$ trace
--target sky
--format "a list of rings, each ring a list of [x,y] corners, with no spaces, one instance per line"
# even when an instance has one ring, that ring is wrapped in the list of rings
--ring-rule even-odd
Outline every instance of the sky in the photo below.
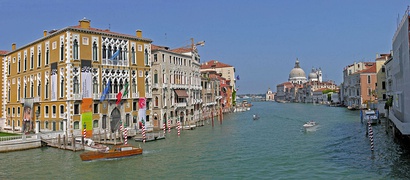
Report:
[[[198,48],[202,63],[212,60],[216,60],[235,67],[235,72],[240,78],[237,82],[238,94],[265,94],[269,88],[275,92],[278,84],[288,81],[289,75],[295,64],[296,58],[300,61],[300,66],[308,76],[312,68],[321,68],[324,80],[331,80],[339,85],[343,79],[343,68],[355,62],[374,61],[377,53],[389,53],[392,48],[392,39],[398,25],[410,3],[408,0],[251,0],[134,0],[127,1],[87,0],[37,0],[33,1],[17,0],[0,0],[1,11],[0,50],[11,50],[12,43],[16,43],[17,48],[41,38],[44,30],[60,29],[65,27],[78,25],[78,21],[84,18],[91,20],[91,27],[102,29],[109,29],[114,32],[133,35],[137,29],[142,30],[144,37],[152,40],[153,44],[175,48],[186,46],[191,43],[191,37],[196,42],[205,41],[205,45]]]

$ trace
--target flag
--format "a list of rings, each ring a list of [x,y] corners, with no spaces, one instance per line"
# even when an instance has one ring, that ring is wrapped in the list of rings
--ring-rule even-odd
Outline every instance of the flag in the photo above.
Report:
[[[240,78],[238,74],[236,78],[238,80],[240,80]]]
[[[126,83],[126,84],[123,88],[117,95],[116,97],[117,97],[116,105],[118,105],[122,99],[122,97],[126,96],[128,93],[128,83]]]
[[[101,102],[105,100],[107,94],[108,94],[110,87],[110,82],[109,80],[101,96],[100,101]]]
[[[111,60],[115,59],[119,54],[120,52],[119,48],[113,55],[112,54]]]

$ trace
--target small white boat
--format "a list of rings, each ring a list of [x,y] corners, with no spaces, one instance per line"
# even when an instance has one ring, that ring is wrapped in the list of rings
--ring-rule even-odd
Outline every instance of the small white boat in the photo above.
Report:
[[[379,119],[378,114],[376,111],[369,109],[367,110],[362,110],[361,113],[361,118],[362,122],[373,124],[377,124]]]
[[[313,121],[309,121],[307,122],[302,126],[305,128],[309,128],[313,127],[317,125],[317,123]]]
[[[182,129],[187,130],[194,130],[196,127],[196,125],[187,125],[182,127],[184,128]]]
[[[259,118],[259,116],[255,114],[253,116],[253,120],[258,120]]]

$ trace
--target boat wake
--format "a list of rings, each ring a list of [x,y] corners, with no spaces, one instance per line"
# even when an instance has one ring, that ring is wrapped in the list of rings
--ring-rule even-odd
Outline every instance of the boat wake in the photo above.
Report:
[[[308,132],[314,132],[318,130],[320,126],[321,125],[317,125],[312,127],[306,128],[302,128],[303,131]]]

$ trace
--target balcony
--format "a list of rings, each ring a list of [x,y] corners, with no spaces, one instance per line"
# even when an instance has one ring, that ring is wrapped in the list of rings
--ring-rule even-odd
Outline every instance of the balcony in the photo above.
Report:
[[[73,94],[73,100],[82,100],[82,94]]]
[[[107,65],[122,66],[127,66],[129,65],[128,60],[115,60],[107,59],[103,59],[102,61],[102,65]]]
[[[146,98],[152,98],[152,93],[147,93],[146,91],[145,96],[146,94]]]
[[[26,100],[29,101],[27,100],[32,99],[33,103],[39,103],[40,101],[40,97],[35,97],[33,98],[22,98],[20,99],[20,103],[24,104]]]
[[[176,107],[181,108],[182,107],[186,107],[187,105],[187,103],[185,102],[179,102],[181,103],[176,103]]]
[[[139,92],[135,93],[132,93],[132,97],[133,99],[138,98],[139,98]]]
[[[159,89],[159,84],[158,83],[154,83],[152,86],[153,89]]]

